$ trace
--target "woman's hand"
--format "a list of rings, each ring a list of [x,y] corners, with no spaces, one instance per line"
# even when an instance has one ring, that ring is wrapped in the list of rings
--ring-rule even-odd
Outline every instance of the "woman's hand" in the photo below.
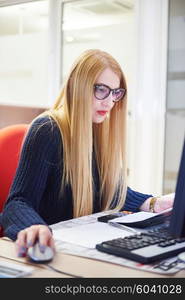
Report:
[[[155,213],[157,213],[162,212],[162,211],[167,209],[173,207],[174,197],[175,194],[173,192],[172,194],[162,195],[164,196],[157,197],[153,208]],[[141,205],[140,210],[142,211],[146,211],[146,212],[150,211],[150,206],[151,198],[147,198],[144,203]]]
[[[159,213],[157,212],[162,212],[162,211],[173,207],[174,197],[174,193],[170,194],[164,195],[160,197],[157,197],[157,200],[154,206],[154,212]]]
[[[50,246],[55,252],[54,240],[51,232],[48,226],[44,225],[33,225],[29,227],[28,227],[23,230],[21,230],[18,234],[16,242],[15,241],[17,255],[21,257],[26,255],[28,248],[33,246],[37,240],[38,241],[39,241],[40,248],[44,253],[45,246]]]

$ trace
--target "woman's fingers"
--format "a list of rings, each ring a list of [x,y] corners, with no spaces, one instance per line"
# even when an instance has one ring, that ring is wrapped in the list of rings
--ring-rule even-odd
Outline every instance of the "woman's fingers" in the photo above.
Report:
[[[18,236],[15,244],[16,246],[16,251],[18,256],[25,256],[27,250],[26,239],[26,230],[21,230],[18,234]]]
[[[33,225],[34,226],[30,226],[27,230],[26,228],[27,233],[26,238],[26,242],[27,248],[28,248],[34,245],[37,239],[38,235],[39,228]]]
[[[39,229],[38,239],[41,251],[45,252],[44,251],[46,246],[49,246],[50,242],[50,241],[52,238],[52,234],[50,230],[47,226],[43,226],[41,225]]]
[[[18,234],[16,242],[16,251],[18,256],[25,256],[29,247],[32,247],[36,242],[37,241],[39,242],[40,248],[41,251],[44,252],[46,246],[49,246],[53,248],[54,251],[55,249],[54,242],[51,231],[50,230],[47,225],[33,225],[21,231]]]
[[[56,251],[55,246],[55,244],[52,234],[51,237],[49,241],[48,246],[52,248],[54,251],[55,252]]]
[[[174,193],[170,194],[164,195],[162,196],[157,198],[159,199],[156,201],[155,208],[155,212],[160,212],[166,209],[171,208],[173,207],[174,197]]]

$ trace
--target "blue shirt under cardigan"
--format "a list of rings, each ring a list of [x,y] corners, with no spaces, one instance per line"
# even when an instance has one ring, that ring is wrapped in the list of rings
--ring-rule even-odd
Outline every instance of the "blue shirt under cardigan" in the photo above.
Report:
[[[41,117],[34,121],[30,128],[24,143],[18,168],[4,209],[0,217],[0,224],[2,224],[5,236],[15,240],[19,231],[34,224],[46,224],[50,225],[73,217],[73,213],[72,194],[70,186],[66,186],[64,193],[61,195],[60,191],[62,174],[62,141],[59,129],[55,121],[51,121],[48,117]],[[142,204],[150,195],[146,195],[132,190],[128,187],[125,203],[123,209],[126,210],[136,212]],[[93,159],[93,172],[94,186],[93,209],[94,213],[101,211],[101,201],[99,195],[99,180],[95,157]]]

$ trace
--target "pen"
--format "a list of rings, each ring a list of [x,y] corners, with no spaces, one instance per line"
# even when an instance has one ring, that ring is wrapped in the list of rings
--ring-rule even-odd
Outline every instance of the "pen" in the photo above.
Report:
[[[134,233],[138,233],[138,231],[132,228],[126,226],[118,223],[116,222],[110,222],[109,220],[108,224],[110,224],[110,225],[124,230]]]

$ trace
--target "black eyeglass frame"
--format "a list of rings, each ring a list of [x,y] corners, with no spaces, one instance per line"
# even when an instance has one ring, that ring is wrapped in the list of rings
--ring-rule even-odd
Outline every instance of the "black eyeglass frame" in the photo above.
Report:
[[[94,95],[96,99],[101,101],[102,100],[106,99],[110,94],[111,92],[114,93],[116,92],[114,91],[118,91],[118,90],[123,92],[123,95],[119,98],[115,100],[113,100],[113,102],[117,102],[124,98],[125,94],[126,96],[126,91],[128,91],[124,88],[118,88],[112,89],[108,86],[104,84],[94,84]],[[98,98],[95,94],[95,88],[100,86],[103,86],[107,88],[109,91],[109,92],[106,96],[102,98]]]

